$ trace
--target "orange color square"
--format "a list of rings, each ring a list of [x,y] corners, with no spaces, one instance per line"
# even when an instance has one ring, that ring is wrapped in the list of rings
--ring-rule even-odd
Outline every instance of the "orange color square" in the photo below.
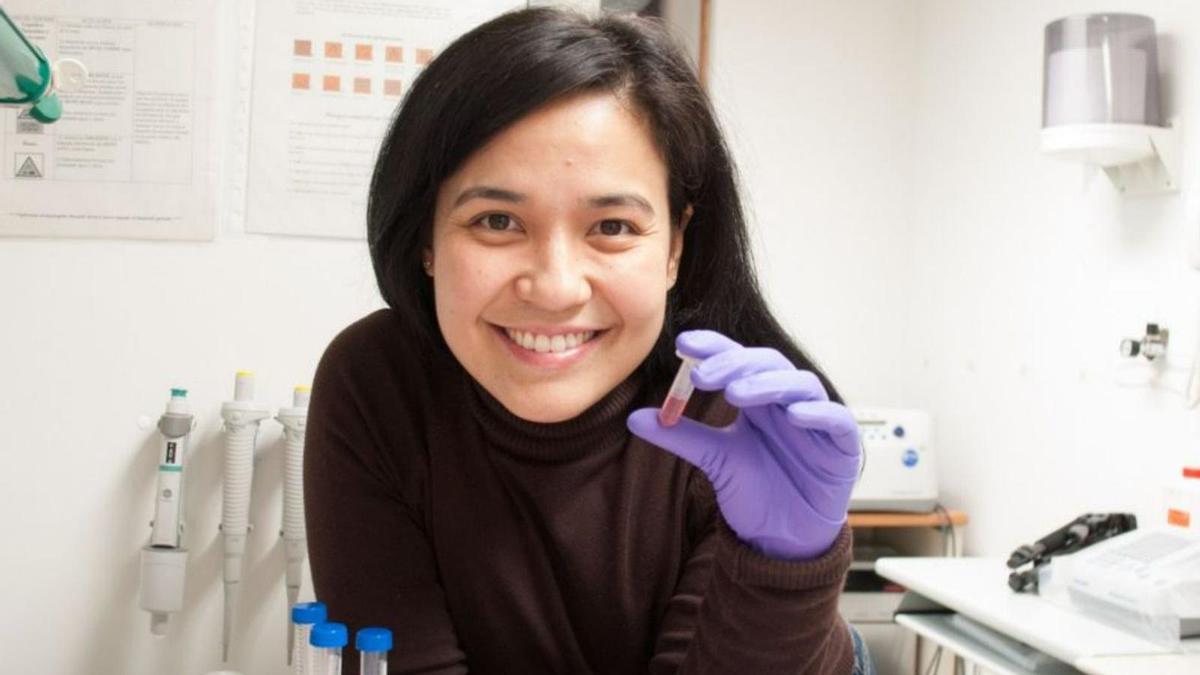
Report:
[[[387,96],[400,96],[402,93],[402,81],[400,80],[386,79],[384,83],[384,94]]]
[[[343,46],[341,42],[326,42],[324,46],[324,56],[327,58],[342,58],[343,50],[342,52]]]
[[[433,58],[433,49],[416,49],[416,63],[419,65],[427,65]]]
[[[306,73],[292,73],[292,88],[299,90],[306,90],[310,89],[310,75]]]
[[[398,46],[387,46],[385,49],[385,61],[391,63],[403,63],[403,48]]]
[[[294,40],[294,55],[308,57],[312,55],[312,44],[311,40]]]
[[[325,75],[323,78],[323,90],[335,92],[340,91],[340,77],[336,75]]]
[[[373,59],[373,47],[369,44],[360,44],[355,45],[355,56],[356,60],[365,61],[369,61]]]
[[[1186,511],[1175,509],[1168,509],[1168,524],[1187,528],[1190,526],[1190,513]]]
[[[371,94],[371,80],[368,78],[355,78],[353,88],[354,93],[359,94]]]

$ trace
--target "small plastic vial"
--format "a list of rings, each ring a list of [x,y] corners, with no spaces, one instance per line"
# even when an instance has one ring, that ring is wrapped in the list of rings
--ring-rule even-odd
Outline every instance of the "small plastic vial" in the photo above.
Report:
[[[360,675],[387,675],[387,655],[392,647],[392,633],[389,629],[376,627],[362,628],[356,633],[356,647],[359,652],[360,660]]]
[[[311,649],[310,655],[311,660],[308,672],[311,675],[341,675],[342,650],[348,643],[348,634],[346,626],[340,623],[327,622],[314,625],[311,630],[309,642]]]
[[[660,423],[664,426],[673,426],[677,424],[694,390],[694,386],[691,379],[691,372],[700,361],[677,353],[682,362],[658,415]]]
[[[311,650],[309,642],[312,627],[316,624],[327,622],[327,609],[325,604],[321,602],[308,602],[294,604],[291,611],[292,628],[293,634],[291,660],[294,675],[308,675],[307,667]]]

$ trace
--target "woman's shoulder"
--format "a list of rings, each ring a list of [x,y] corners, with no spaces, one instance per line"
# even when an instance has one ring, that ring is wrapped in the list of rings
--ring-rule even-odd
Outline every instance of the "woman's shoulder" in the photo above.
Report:
[[[425,383],[427,379],[419,348],[406,338],[409,333],[393,310],[378,310],[352,323],[340,331],[328,344],[317,368],[309,412],[309,440],[317,443],[315,450],[318,454],[351,453],[357,463],[410,499],[416,499],[422,479],[424,439],[430,409]]]
[[[430,363],[429,348],[422,343],[394,309],[379,309],[355,321],[336,334],[324,351],[319,370],[335,369],[353,375],[379,374],[397,369],[410,372],[415,368],[425,369]]]
[[[361,406],[393,410],[406,409],[415,414],[426,394],[425,384],[433,378],[437,360],[430,353],[433,349],[422,344],[394,309],[381,309],[359,319],[344,328],[330,341],[318,365],[313,388],[324,387],[327,393],[355,400]]]

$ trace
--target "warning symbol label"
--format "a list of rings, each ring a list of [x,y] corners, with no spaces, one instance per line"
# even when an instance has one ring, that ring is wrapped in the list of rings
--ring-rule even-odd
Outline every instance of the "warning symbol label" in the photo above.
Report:
[[[44,125],[33,118],[29,110],[24,110],[18,114],[16,121],[16,134],[45,134]]]
[[[43,154],[38,154],[20,153],[16,155],[15,172],[15,178],[43,178]]]

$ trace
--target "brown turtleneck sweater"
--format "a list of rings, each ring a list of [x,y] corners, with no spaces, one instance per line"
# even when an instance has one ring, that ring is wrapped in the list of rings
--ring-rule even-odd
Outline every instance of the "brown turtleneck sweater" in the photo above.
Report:
[[[415,353],[396,314],[383,309],[351,325],[332,342],[318,366],[308,418],[304,479],[310,561],[317,598],[328,604],[330,619],[357,629],[369,625],[389,627],[396,636],[388,673],[511,675],[697,675],[850,674],[853,661],[852,640],[837,611],[837,599],[850,559],[850,533],[846,528],[824,557],[807,562],[774,561],[746,547],[723,524],[707,479],[684,462],[628,433],[624,418],[637,407],[658,404],[634,376],[574,420],[552,424],[530,423],[514,416],[473,381],[448,352]],[[733,412],[718,396],[696,396],[687,413],[715,425],[731,421]],[[343,672],[358,673],[352,639]]]

